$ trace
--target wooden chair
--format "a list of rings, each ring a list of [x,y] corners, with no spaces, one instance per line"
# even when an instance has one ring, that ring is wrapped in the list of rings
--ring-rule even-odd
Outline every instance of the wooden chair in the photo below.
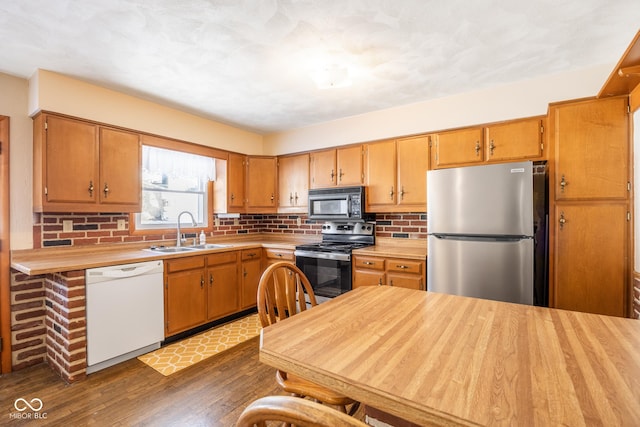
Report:
[[[266,421],[278,421],[291,424],[297,427],[364,427],[368,426],[361,421],[348,415],[321,404],[309,400],[291,396],[267,396],[252,402],[241,414],[235,427],[266,427]]]
[[[261,276],[257,292],[257,302],[259,318],[263,328],[308,309],[305,299],[305,292],[312,307],[317,304],[313,290],[309,281],[304,274],[294,263],[283,261],[270,265]],[[347,413],[347,406],[351,405],[348,415],[353,415],[359,406],[359,402],[321,386],[280,370],[276,370],[276,380],[284,391],[299,397],[309,397],[323,403],[336,406],[341,411]]]

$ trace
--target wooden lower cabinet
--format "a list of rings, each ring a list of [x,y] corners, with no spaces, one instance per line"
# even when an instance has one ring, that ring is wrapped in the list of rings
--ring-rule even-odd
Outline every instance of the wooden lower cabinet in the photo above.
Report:
[[[241,285],[241,300],[240,309],[246,309],[256,306],[257,302],[257,291],[258,285],[262,272],[262,248],[254,248],[252,249],[246,249],[241,251],[241,277],[240,281]]]
[[[207,255],[207,309],[208,311],[207,320],[214,320],[234,313],[238,311],[240,301],[239,297],[240,291],[238,286],[239,258],[239,254],[237,251],[218,254]]]
[[[353,271],[352,286],[354,289],[360,286],[381,286],[386,285],[421,290],[425,290],[426,282],[426,260],[419,260],[399,258],[386,258],[382,257],[353,255]]]
[[[205,256],[195,256],[165,261],[165,337],[199,326],[207,321],[207,303],[205,281]]]
[[[555,269],[553,295],[556,308],[624,317],[625,313],[628,270],[628,250],[625,244],[629,226],[626,203],[565,203],[557,202],[555,209],[557,227],[554,248],[554,263]]]

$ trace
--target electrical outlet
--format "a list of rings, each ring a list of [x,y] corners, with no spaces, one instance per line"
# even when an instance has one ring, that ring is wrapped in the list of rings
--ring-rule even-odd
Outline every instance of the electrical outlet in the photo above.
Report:
[[[126,225],[125,224],[125,220],[123,219],[118,219],[117,222],[117,230],[125,230]]]
[[[63,232],[72,232],[73,230],[73,221],[71,220],[63,220]]]
[[[301,224],[302,222],[300,217],[298,217],[297,220],[297,226],[301,226]]]
[[[220,225],[220,219],[217,217],[215,217],[214,221],[214,225],[217,227],[221,226]]]
[[[234,226],[238,226],[239,224],[239,220],[238,218],[234,218]]]

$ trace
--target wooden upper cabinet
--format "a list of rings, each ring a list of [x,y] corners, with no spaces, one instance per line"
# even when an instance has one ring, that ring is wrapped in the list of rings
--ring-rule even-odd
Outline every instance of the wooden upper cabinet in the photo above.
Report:
[[[629,195],[629,129],[626,97],[592,100],[550,107],[550,118],[553,122],[555,153],[555,177],[554,188],[556,200],[621,199],[626,199]]]
[[[268,212],[276,212],[277,208],[277,157],[259,157],[249,156],[247,168],[247,212],[263,213]]]
[[[360,145],[341,148],[336,149],[337,181],[337,186],[347,186],[362,185],[363,179],[363,159],[362,146]]]
[[[519,120],[491,125],[485,128],[485,149],[484,149],[486,160],[490,162],[513,161],[542,158],[543,152],[544,118],[533,118],[531,119]]]
[[[379,211],[385,207],[396,206],[396,173],[397,169],[396,162],[396,140],[385,141],[365,144],[365,164],[366,192],[367,211],[374,212]]]
[[[244,212],[246,204],[245,189],[245,181],[247,156],[233,153],[229,153],[227,164],[227,208],[229,212]]]
[[[430,142],[429,136],[417,136],[397,140],[397,156],[398,198],[397,203],[401,210],[399,211],[416,212],[426,212],[426,174],[430,166],[429,148]]]
[[[439,168],[477,164],[484,161],[483,140],[483,128],[479,127],[477,128],[464,129],[433,134],[432,136],[433,140],[432,148],[434,151],[434,167]]]
[[[365,144],[365,180],[367,187],[367,210],[371,212],[426,212],[426,175],[429,165],[429,136],[418,136],[407,138]]]
[[[362,153],[363,149],[361,145],[353,146],[335,149],[323,150],[310,153],[310,188],[323,188],[337,186],[343,186],[362,185],[363,168]]]
[[[104,204],[141,206],[141,148],[139,135],[134,133],[110,128],[100,127],[100,145],[99,149],[100,167],[100,203]]]
[[[141,157],[140,138],[138,134],[101,126],[87,121],[43,113],[34,118],[34,210],[44,212],[139,212],[141,205]]]
[[[278,196],[279,194],[278,212],[289,213],[299,212],[303,213],[307,213],[309,181],[309,167],[310,157],[308,153],[298,155],[281,157],[278,160]]]

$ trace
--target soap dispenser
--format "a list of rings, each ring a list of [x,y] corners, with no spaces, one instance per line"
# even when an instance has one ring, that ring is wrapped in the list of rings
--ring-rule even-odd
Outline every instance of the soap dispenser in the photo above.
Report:
[[[203,230],[201,230],[199,237],[200,244],[202,245],[206,244],[206,236]]]

